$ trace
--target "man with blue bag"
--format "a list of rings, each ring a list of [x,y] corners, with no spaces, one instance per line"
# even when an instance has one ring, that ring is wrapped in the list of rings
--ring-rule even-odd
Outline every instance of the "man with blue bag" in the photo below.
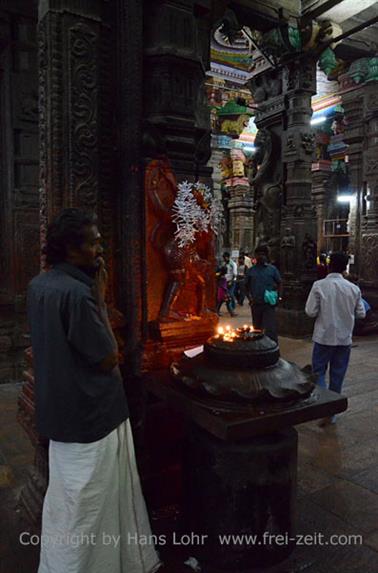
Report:
[[[266,335],[276,342],[278,341],[277,327],[276,322],[275,309],[280,299],[280,295],[282,283],[280,274],[278,270],[275,266],[268,263],[269,251],[267,245],[261,245],[256,248],[255,252],[256,264],[248,270],[246,278],[246,290],[252,313],[252,321],[254,328],[264,330]]]

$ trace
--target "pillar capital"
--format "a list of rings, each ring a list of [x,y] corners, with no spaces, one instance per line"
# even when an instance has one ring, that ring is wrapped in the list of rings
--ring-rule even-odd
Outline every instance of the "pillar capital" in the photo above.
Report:
[[[40,22],[49,12],[55,12],[61,14],[65,12],[86,18],[97,20],[101,20],[102,2],[101,0],[39,0],[38,17]]]

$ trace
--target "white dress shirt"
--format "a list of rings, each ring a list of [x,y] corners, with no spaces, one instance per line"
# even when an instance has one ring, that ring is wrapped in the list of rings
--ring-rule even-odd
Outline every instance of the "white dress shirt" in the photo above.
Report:
[[[237,266],[235,262],[231,259],[230,259],[228,263],[226,265],[227,272],[225,276],[227,282],[230,282],[236,279],[237,273]]]
[[[244,258],[244,264],[249,268],[251,268],[252,264],[252,260],[251,259],[249,256],[245,255]]]
[[[313,341],[320,344],[333,346],[344,345],[351,345],[355,318],[364,318],[366,314],[359,287],[345,279],[340,273],[329,273],[327,277],[314,283],[308,297],[305,308],[306,314],[311,317],[316,317],[313,335]]]

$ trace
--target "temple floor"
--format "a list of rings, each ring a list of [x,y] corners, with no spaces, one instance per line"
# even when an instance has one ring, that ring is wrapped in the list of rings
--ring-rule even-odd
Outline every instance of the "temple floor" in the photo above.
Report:
[[[378,573],[378,459],[377,454],[378,424],[378,397],[377,374],[378,370],[377,337],[355,338],[351,360],[344,386],[344,392],[349,398],[349,409],[339,416],[335,425],[321,428],[316,421],[297,426],[299,433],[299,460],[298,473],[297,534],[311,536],[300,540],[291,557],[283,563],[264,571],[268,573],[363,573]],[[20,388],[19,384],[0,385],[0,565],[0,573],[36,573],[38,561],[38,547],[19,545],[19,532],[30,530],[17,507],[17,496],[26,476],[27,469],[32,460],[32,447],[16,421],[17,399]],[[281,355],[303,366],[311,362],[311,340],[281,338]],[[163,555],[169,572],[180,573],[191,570],[181,564],[191,554],[187,547],[184,553],[167,552]],[[248,322],[250,307],[237,308],[238,317],[230,319],[225,311],[220,323],[235,326]],[[153,519],[154,527],[159,528],[158,519]],[[321,533],[323,545],[318,542]],[[340,535],[339,539],[330,538],[335,535]]]

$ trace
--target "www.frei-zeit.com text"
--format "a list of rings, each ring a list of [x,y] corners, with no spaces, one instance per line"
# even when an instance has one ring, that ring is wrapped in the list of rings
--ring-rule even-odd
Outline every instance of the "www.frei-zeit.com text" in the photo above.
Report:
[[[28,532],[22,532],[19,537],[20,544],[26,546],[30,545],[35,546],[40,545],[49,546],[64,545],[74,547],[99,544],[116,547],[123,543],[130,544],[163,546],[168,544],[186,546],[198,546],[205,545],[209,540],[209,535],[200,535],[195,533],[183,534],[174,533],[170,536],[164,535],[141,535],[129,533],[122,536],[103,532],[99,534],[92,533],[76,535],[72,534],[53,536],[39,535]],[[361,535],[343,534],[326,535],[320,532],[305,534],[290,535],[289,533],[275,534],[266,531],[262,535],[252,534],[219,534],[217,538],[220,546],[263,546],[267,545],[282,546],[293,544],[300,546],[310,546],[314,545],[325,546],[336,546],[363,545],[363,539]]]

